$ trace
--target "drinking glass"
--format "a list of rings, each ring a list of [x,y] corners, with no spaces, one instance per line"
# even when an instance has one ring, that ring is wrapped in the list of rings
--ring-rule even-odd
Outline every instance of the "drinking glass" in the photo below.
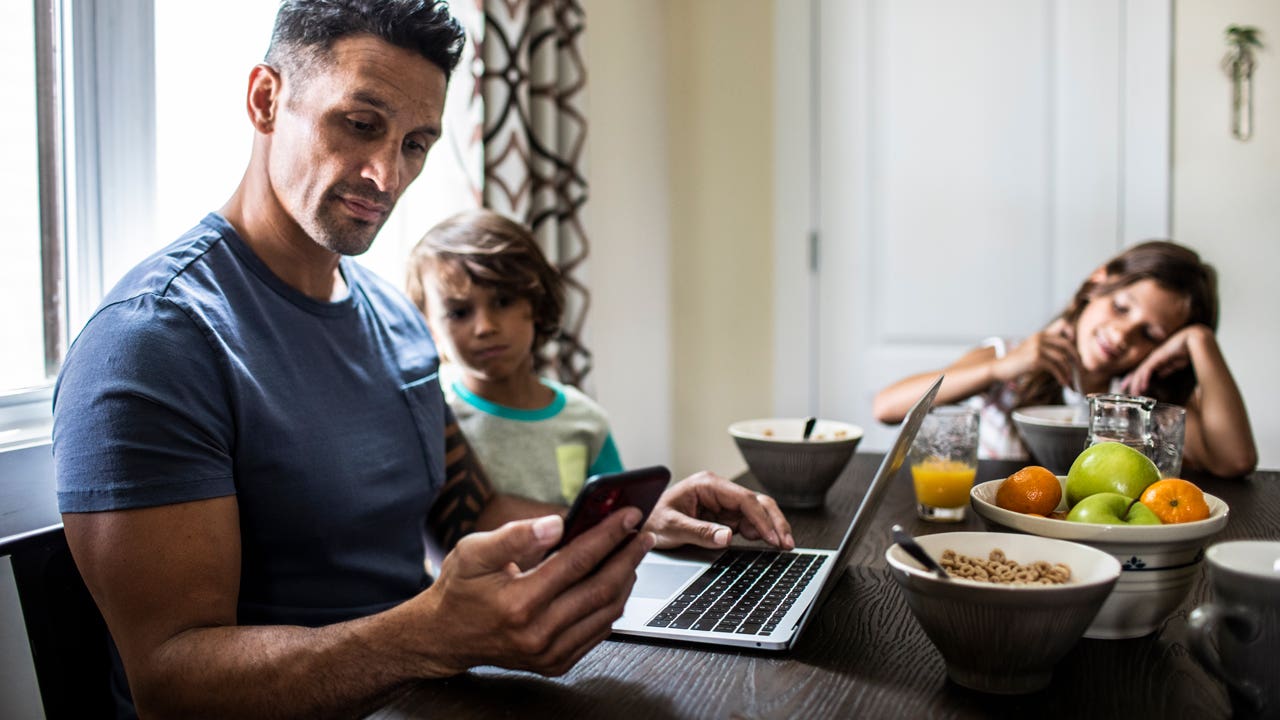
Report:
[[[1185,420],[1186,412],[1184,407],[1169,403],[1157,403],[1151,412],[1150,425],[1152,438],[1151,457],[1159,470],[1162,478],[1180,477],[1185,434]]]
[[[1118,442],[1129,446],[1150,457],[1152,442],[1150,413],[1156,404],[1156,400],[1146,397],[1107,393],[1096,393],[1088,396],[1090,411],[1089,432],[1086,447],[1109,441]]]
[[[976,475],[978,442],[979,416],[975,408],[959,406],[941,406],[933,408],[925,418],[915,439],[910,454],[910,461],[919,517],[925,520],[940,522],[958,522],[964,519],[969,500],[969,493]]]

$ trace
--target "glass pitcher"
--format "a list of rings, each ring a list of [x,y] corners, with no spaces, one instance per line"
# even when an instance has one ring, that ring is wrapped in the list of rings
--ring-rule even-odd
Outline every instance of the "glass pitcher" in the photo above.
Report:
[[[1153,439],[1151,431],[1151,413],[1157,401],[1149,397],[1107,393],[1097,393],[1089,395],[1089,431],[1086,447],[1109,441],[1120,442],[1137,450],[1150,457],[1153,452]]]

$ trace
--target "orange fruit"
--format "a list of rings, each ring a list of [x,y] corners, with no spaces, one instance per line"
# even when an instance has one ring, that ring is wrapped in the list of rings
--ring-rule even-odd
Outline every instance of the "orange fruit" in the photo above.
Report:
[[[1156,482],[1147,487],[1142,494],[1140,501],[1151,510],[1165,524],[1181,523],[1202,520],[1209,517],[1210,511],[1202,491],[1194,484],[1188,481],[1176,478],[1167,478]]]
[[[1057,508],[1062,496],[1062,488],[1058,479],[1051,471],[1041,466],[1027,466],[1012,474],[1001,483],[996,494],[996,506],[1010,511],[1048,516]]]

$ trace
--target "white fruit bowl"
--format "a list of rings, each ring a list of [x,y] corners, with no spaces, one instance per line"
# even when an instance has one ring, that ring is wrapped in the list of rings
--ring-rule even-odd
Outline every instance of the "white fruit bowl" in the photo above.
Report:
[[[1115,525],[1072,522],[1014,512],[996,506],[995,497],[1002,479],[977,484],[971,490],[971,504],[976,512],[988,522],[1029,534],[1078,542],[1109,553],[1121,563],[1123,570],[1114,590],[1084,635],[1089,638],[1110,639],[1141,637],[1154,632],[1185,598],[1199,569],[1207,541],[1221,531],[1227,523],[1228,507],[1221,499],[1206,493],[1205,498],[1211,514],[1206,520],[1168,525]],[[1063,498],[1058,510],[1066,511],[1065,476],[1058,476],[1064,487]]]

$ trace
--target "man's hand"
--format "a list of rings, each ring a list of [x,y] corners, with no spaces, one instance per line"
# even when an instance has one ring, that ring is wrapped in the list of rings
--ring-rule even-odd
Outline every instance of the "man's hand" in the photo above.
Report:
[[[750,540],[761,539],[786,551],[795,547],[789,524],[774,500],[766,495],[757,493],[709,472],[700,472],[673,485],[665,491],[649,518],[646,528],[656,536],[656,547],[671,548],[689,544],[712,548],[727,547],[735,531]]]
[[[620,617],[635,579],[635,568],[655,541],[650,532],[635,532],[642,514],[633,507],[614,513],[552,556],[542,559],[563,533],[563,521],[558,515],[508,523],[493,532],[473,533],[461,539],[443,563],[440,575],[432,587],[410,602],[427,622],[421,641],[427,659],[424,676],[451,676],[478,665],[495,665],[553,676],[565,673],[587,652],[610,635],[612,622]]]

